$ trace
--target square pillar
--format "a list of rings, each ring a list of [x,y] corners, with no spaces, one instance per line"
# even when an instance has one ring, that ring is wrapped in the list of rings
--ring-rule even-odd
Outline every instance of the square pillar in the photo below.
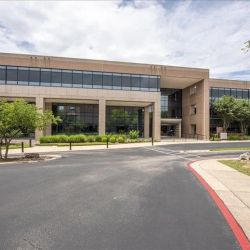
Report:
[[[98,134],[101,135],[105,135],[106,129],[106,100],[104,99],[100,99],[99,102],[99,117],[98,130]]]
[[[36,107],[43,109],[38,111],[42,113],[43,113],[43,111],[45,107],[44,98],[40,97],[36,97]],[[44,135],[44,131],[42,131],[36,130],[35,133],[35,140],[36,142],[40,140],[38,139]]]
[[[145,107],[144,110],[144,138],[149,138],[149,126],[150,122],[149,117],[149,107]]]
[[[47,135],[45,136],[50,135],[52,134],[52,124],[51,124],[49,125],[48,125],[45,131],[45,134],[43,135]],[[47,110],[52,111],[52,103],[45,103],[45,110]]]
[[[160,104],[162,104],[158,101],[153,103],[153,113],[152,130],[152,134],[154,139],[160,140],[161,138],[161,114],[160,110],[161,110]]]

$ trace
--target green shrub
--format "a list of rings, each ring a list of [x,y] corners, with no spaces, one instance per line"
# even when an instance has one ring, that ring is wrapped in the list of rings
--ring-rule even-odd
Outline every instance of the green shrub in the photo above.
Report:
[[[91,135],[87,137],[87,142],[94,142],[95,140],[94,136]]]
[[[42,136],[40,139],[40,143],[48,143],[52,142],[52,136]]]
[[[67,142],[68,138],[65,134],[64,136],[62,135],[52,135],[50,136],[44,136],[40,138],[40,143],[57,143],[61,141],[59,140],[66,140]]]
[[[245,136],[235,135],[229,135],[228,138],[228,140],[249,140],[250,138],[249,136]]]
[[[107,137],[105,136],[103,137],[102,138],[102,142],[107,142]]]
[[[119,135],[118,139],[117,139],[119,143],[123,143],[124,142],[124,138],[120,136]]]
[[[97,142],[101,142],[102,141],[102,137],[98,135],[95,137],[95,141]]]
[[[124,141],[127,139],[127,135],[125,134],[121,134],[117,137],[122,137]]]
[[[129,134],[129,138],[132,139],[137,139],[139,136],[139,131],[134,130],[130,130]]]
[[[60,142],[64,143],[62,142],[68,142],[69,138],[67,135],[58,135],[58,138],[59,142]]]
[[[115,143],[116,141],[116,139],[113,135],[109,140],[111,143]]]
[[[75,143],[79,142],[83,142],[83,143],[87,141],[86,136],[82,134],[78,134],[80,135],[73,135],[69,136],[69,141],[73,142],[77,142]]]

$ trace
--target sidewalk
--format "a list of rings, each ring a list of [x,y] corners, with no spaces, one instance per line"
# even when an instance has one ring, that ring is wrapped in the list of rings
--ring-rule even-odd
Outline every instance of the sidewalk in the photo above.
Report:
[[[64,146],[60,147],[54,146],[35,146],[31,148],[24,148],[24,153],[37,153],[56,152],[62,152],[69,151],[69,146]],[[132,148],[145,147],[152,146],[152,142],[148,142],[150,143],[124,143],[109,145],[108,148],[111,149],[123,149]],[[72,146],[72,151],[93,150],[100,150],[105,149],[108,147],[105,145],[95,145],[91,146]],[[171,142],[167,141],[169,142],[154,142],[154,146],[180,144],[180,142]],[[192,141],[188,142],[183,142],[183,144],[189,144],[210,143],[210,141]],[[21,148],[17,149],[9,149],[9,154],[17,154],[21,153]],[[5,150],[2,151],[5,152]]]
[[[207,183],[216,193],[227,207],[241,227],[245,233],[249,240],[250,238],[250,177],[235,170],[213,159],[214,160],[207,160],[199,161],[195,162],[190,165]]]
[[[177,140],[173,141],[168,141],[154,142],[154,146],[168,145],[181,144],[193,144],[214,143],[219,143],[217,144],[224,143],[222,144],[231,143],[235,143],[239,142],[243,143],[246,142],[246,143],[250,141],[223,141],[219,142],[209,141],[201,141],[191,140],[187,141],[181,140]],[[64,152],[69,151],[69,146],[58,147],[56,146],[35,146],[31,148],[24,148],[24,152],[27,153],[37,153],[56,152]],[[125,143],[109,145],[109,149],[122,149],[144,147],[152,146],[152,145],[151,141],[147,143]],[[93,150],[99,150],[106,149],[106,145],[94,145],[92,146],[72,146],[72,151]],[[21,148],[19,149],[11,149],[9,150],[9,154],[17,154],[21,153]],[[5,152],[5,150],[2,151]]]

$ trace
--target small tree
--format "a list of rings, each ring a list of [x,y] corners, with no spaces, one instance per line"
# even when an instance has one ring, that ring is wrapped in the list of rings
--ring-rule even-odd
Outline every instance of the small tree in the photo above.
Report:
[[[236,119],[235,115],[236,111],[236,99],[232,96],[228,96],[224,95],[221,99],[218,100],[213,102],[213,106],[216,113],[217,114],[222,118],[223,126],[223,130],[226,132],[231,123]]]
[[[242,48],[242,50],[245,54],[246,53],[249,51],[250,47],[250,40],[247,41],[243,44],[245,44],[245,48]]]
[[[236,105],[235,116],[236,122],[237,120],[240,124],[242,134],[243,133],[245,133],[248,128],[250,124],[250,103],[246,100],[242,99],[244,100],[236,100]]]
[[[12,139],[21,135],[21,133],[29,133],[35,131],[36,129],[41,131],[46,129],[48,125],[53,123],[55,124],[61,119],[58,117],[54,117],[52,111],[48,111],[40,112],[42,110],[38,108],[33,104],[28,104],[25,100],[21,99],[16,99],[10,103],[5,100],[0,100],[0,158],[2,158],[2,150],[1,145],[2,147],[4,141],[6,149],[5,154],[5,158],[9,157],[8,156],[8,152],[10,143]]]

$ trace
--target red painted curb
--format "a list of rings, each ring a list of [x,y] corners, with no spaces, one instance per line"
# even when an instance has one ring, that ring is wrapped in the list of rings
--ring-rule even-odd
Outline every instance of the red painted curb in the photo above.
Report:
[[[189,169],[197,178],[203,185],[208,192],[211,196],[221,211],[226,220],[231,228],[237,239],[240,245],[243,250],[247,250],[250,249],[250,242],[242,229],[229,210],[223,202],[215,192],[207,183],[191,166],[191,164],[194,162],[190,162],[186,165]]]

